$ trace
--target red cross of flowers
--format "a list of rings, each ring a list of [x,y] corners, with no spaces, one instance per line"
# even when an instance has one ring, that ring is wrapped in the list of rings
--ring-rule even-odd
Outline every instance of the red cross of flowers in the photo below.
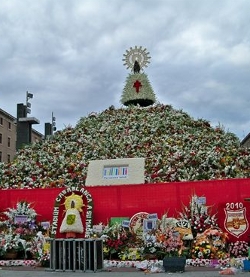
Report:
[[[139,91],[142,86],[141,82],[137,80],[136,81],[133,86],[136,90],[137,93],[139,93]]]

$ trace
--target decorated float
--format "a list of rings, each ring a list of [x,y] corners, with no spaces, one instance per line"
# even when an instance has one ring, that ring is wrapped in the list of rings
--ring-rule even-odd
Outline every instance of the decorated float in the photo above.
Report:
[[[175,110],[171,106],[156,103],[155,95],[144,69],[149,63],[149,53],[141,47],[135,47],[124,53],[124,62],[131,71],[127,78],[121,101],[125,107],[116,110],[113,106],[100,113],[92,113],[79,121],[75,128],[69,127],[57,132],[47,140],[27,146],[19,151],[14,161],[8,164],[0,163],[1,259],[1,265],[36,264],[51,266],[60,253],[59,248],[66,252],[71,248],[79,254],[79,249],[95,249],[102,253],[97,258],[102,264],[103,258],[105,266],[136,266],[140,268],[162,268],[167,257],[184,257],[185,264],[197,266],[240,265],[248,258],[249,232],[249,204],[247,200],[250,194],[250,150],[240,147],[240,143],[234,134],[224,131],[221,126],[212,127],[208,121],[200,119],[195,120],[181,110]],[[18,252],[11,259],[6,256],[8,252]],[[72,265],[65,264],[63,255],[61,265],[71,268]],[[82,269],[82,260],[78,260],[77,269]]]

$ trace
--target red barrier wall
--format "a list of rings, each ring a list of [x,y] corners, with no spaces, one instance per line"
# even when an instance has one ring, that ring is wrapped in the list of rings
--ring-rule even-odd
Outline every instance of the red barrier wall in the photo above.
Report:
[[[207,205],[212,207],[213,211],[218,213],[220,226],[224,225],[225,217],[224,209],[227,203],[242,203],[247,210],[246,217],[250,222],[250,203],[243,200],[250,197],[250,179],[231,179],[229,180],[197,181],[198,182],[181,182],[153,184],[108,186],[84,187],[92,194],[94,208],[93,209],[93,219],[94,225],[103,222],[105,225],[111,217],[130,217],[139,212],[157,213],[160,218],[166,211],[169,217],[177,215],[177,211],[182,211],[182,205],[188,205],[190,199],[193,194],[200,196],[205,196],[207,201]],[[0,190],[0,213],[10,207],[15,207],[17,202],[23,200],[33,203],[33,206],[39,215],[37,220],[42,221],[51,220],[55,199],[62,189],[24,189],[20,190]],[[245,236],[248,235],[246,231]]]

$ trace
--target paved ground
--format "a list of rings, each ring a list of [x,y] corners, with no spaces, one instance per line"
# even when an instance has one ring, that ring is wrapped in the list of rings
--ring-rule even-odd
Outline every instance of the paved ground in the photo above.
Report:
[[[70,277],[104,277],[112,276],[117,277],[138,277],[148,275],[153,275],[157,277],[167,276],[180,277],[178,276],[185,277],[212,277],[221,276],[219,269],[205,268],[204,267],[200,268],[188,267],[185,272],[181,273],[147,273],[143,271],[138,270],[134,268],[111,268],[96,272],[83,272],[79,271],[75,272],[69,271],[62,272],[54,271],[50,271],[46,269],[42,268],[34,268],[21,266],[19,267],[4,267],[0,269],[0,277],[61,277],[65,276]],[[247,276],[250,277],[250,272],[238,272],[234,275],[238,275],[239,277],[243,277]]]

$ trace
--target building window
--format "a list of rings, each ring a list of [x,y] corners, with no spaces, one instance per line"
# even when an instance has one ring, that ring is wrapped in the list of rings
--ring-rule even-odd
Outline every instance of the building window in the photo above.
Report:
[[[10,131],[11,129],[11,124],[12,126],[11,122],[8,122],[8,127]]]
[[[8,147],[12,146],[11,145],[11,139],[12,138],[8,137]]]
[[[4,118],[0,117],[0,125],[3,125],[3,119]]]
[[[2,162],[2,152],[0,150],[0,162]]]
[[[7,158],[7,162],[10,163],[10,155],[8,153]]]
[[[2,134],[0,132],[0,144],[2,144]]]

